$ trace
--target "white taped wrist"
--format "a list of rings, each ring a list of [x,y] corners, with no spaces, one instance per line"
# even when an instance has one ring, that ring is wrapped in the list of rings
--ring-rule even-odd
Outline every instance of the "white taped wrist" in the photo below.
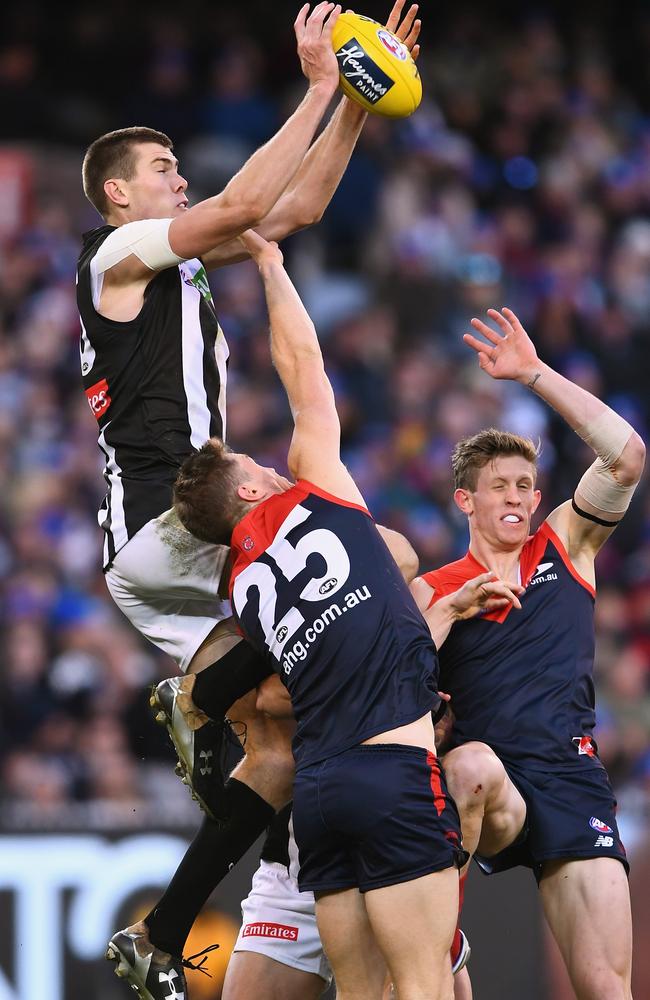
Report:
[[[631,425],[612,409],[607,407],[601,415],[589,423],[577,428],[577,434],[589,445],[602,461],[606,468],[610,469],[620,457],[626,445],[634,431]]]
[[[609,468],[602,459],[598,458],[583,475],[576,489],[575,496],[579,507],[581,498],[596,509],[611,514],[624,514],[628,508],[637,484],[629,485],[622,485],[617,482]]]
[[[105,239],[94,258],[94,262],[97,274],[101,274],[132,254],[136,256],[149,268],[154,271],[177,265],[186,259],[176,255],[171,248],[169,240],[169,230],[172,219],[151,219],[131,222],[117,228]]]

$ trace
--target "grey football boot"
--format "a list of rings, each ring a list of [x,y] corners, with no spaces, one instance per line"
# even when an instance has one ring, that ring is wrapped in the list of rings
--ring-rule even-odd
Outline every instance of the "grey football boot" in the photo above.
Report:
[[[213,945],[188,959],[179,958],[159,950],[150,942],[147,927],[143,921],[116,933],[109,942],[105,958],[116,963],[114,971],[117,976],[125,979],[142,1000],[188,1000],[188,994],[184,968],[197,969],[205,974],[210,975],[203,967],[208,958],[204,953],[215,949],[219,945]],[[197,965],[192,964],[193,960],[204,954],[202,961]]]
[[[225,721],[212,720],[194,704],[191,695],[196,677],[192,674],[162,680],[153,691],[149,701],[158,722],[166,727],[178,756],[176,772],[188,787],[193,797],[210,817],[218,821],[227,818],[227,809],[224,794],[224,744],[227,739],[234,739],[230,733],[230,725]]]

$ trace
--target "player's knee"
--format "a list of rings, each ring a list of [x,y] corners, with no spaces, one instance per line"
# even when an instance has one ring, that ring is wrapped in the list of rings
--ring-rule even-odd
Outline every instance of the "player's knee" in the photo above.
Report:
[[[459,807],[470,808],[474,805],[483,807],[488,798],[503,781],[503,766],[491,749],[483,743],[471,742],[448,752],[443,759],[443,765],[449,791]]]
[[[293,784],[295,773],[295,765],[289,741],[274,746],[260,747],[258,752],[247,752],[244,759],[233,772],[233,776],[244,781],[277,810],[281,808],[291,800],[293,795]]]

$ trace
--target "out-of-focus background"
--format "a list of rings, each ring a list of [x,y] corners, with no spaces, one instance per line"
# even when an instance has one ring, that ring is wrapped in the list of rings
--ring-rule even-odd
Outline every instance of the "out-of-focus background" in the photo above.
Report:
[[[80,166],[85,146],[103,131],[143,123],[172,135],[193,202],[215,192],[292,111],[303,91],[291,26],[298,4],[198,2],[184,8],[149,1],[51,4],[26,0],[4,6],[0,18],[0,716],[0,1000],[118,1000],[127,993],[101,958],[107,937],[153,899],[170,874],[199,817],[172,772],[172,755],[147,710],[147,687],[171,672],[171,662],[143,642],[113,607],[102,579],[96,510],[104,493],[95,424],[81,390],[74,280],[80,233],[99,223],[80,191]],[[319,330],[338,401],[345,457],[377,519],[407,534],[427,570],[463,554],[467,527],[451,502],[449,455],[456,438],[493,424],[541,439],[542,515],[570,494],[592,455],[531,393],[484,376],[460,339],[472,315],[508,303],[530,329],[543,359],[614,406],[647,438],[650,410],[650,8],[641,4],[521,4],[457,5],[443,13],[422,3],[424,104],[413,118],[398,124],[371,117],[342,184],[320,226],[286,241],[287,263]],[[619,796],[621,832],[629,850],[638,946],[650,932],[650,503],[646,482],[598,563],[598,745]],[[563,1000],[572,996],[543,931],[532,876],[521,872],[488,881],[473,873],[465,923],[474,946],[473,974],[477,998]],[[256,270],[243,263],[212,277],[218,311],[230,345],[229,436],[232,445],[282,469],[288,441],[288,411],[269,361],[263,301]],[[192,975],[192,998],[216,998],[255,855],[217,893],[191,944],[222,942],[211,980]],[[637,947],[635,994],[650,996],[650,955]],[[389,4],[367,0],[360,11],[384,20]]]

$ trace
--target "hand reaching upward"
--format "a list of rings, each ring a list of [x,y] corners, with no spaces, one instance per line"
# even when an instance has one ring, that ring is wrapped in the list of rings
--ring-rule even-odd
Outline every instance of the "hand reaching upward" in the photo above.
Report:
[[[486,339],[482,340],[470,333],[464,334],[463,341],[477,352],[480,367],[495,379],[509,379],[530,385],[540,370],[541,363],[532,342],[514,312],[506,307],[499,312],[495,309],[488,309],[488,316],[499,326],[502,333],[495,331],[482,321],[475,318],[471,320],[471,326]]]
[[[254,230],[250,229],[239,235],[239,240],[259,267],[261,269],[264,264],[273,263],[283,264],[283,255],[277,243],[273,241],[268,241]]]
[[[411,4],[400,23],[405,0],[395,0],[394,5],[386,22],[387,29],[395,34],[404,44],[410,52],[413,59],[417,60],[420,50],[420,46],[417,42],[421,27],[421,20],[416,18],[419,4]]]
[[[339,75],[338,63],[332,45],[332,30],[341,11],[341,5],[321,1],[309,14],[310,5],[305,3],[300,10],[294,23],[298,52],[302,70],[312,87],[323,84],[331,88],[332,94],[338,85]]]

